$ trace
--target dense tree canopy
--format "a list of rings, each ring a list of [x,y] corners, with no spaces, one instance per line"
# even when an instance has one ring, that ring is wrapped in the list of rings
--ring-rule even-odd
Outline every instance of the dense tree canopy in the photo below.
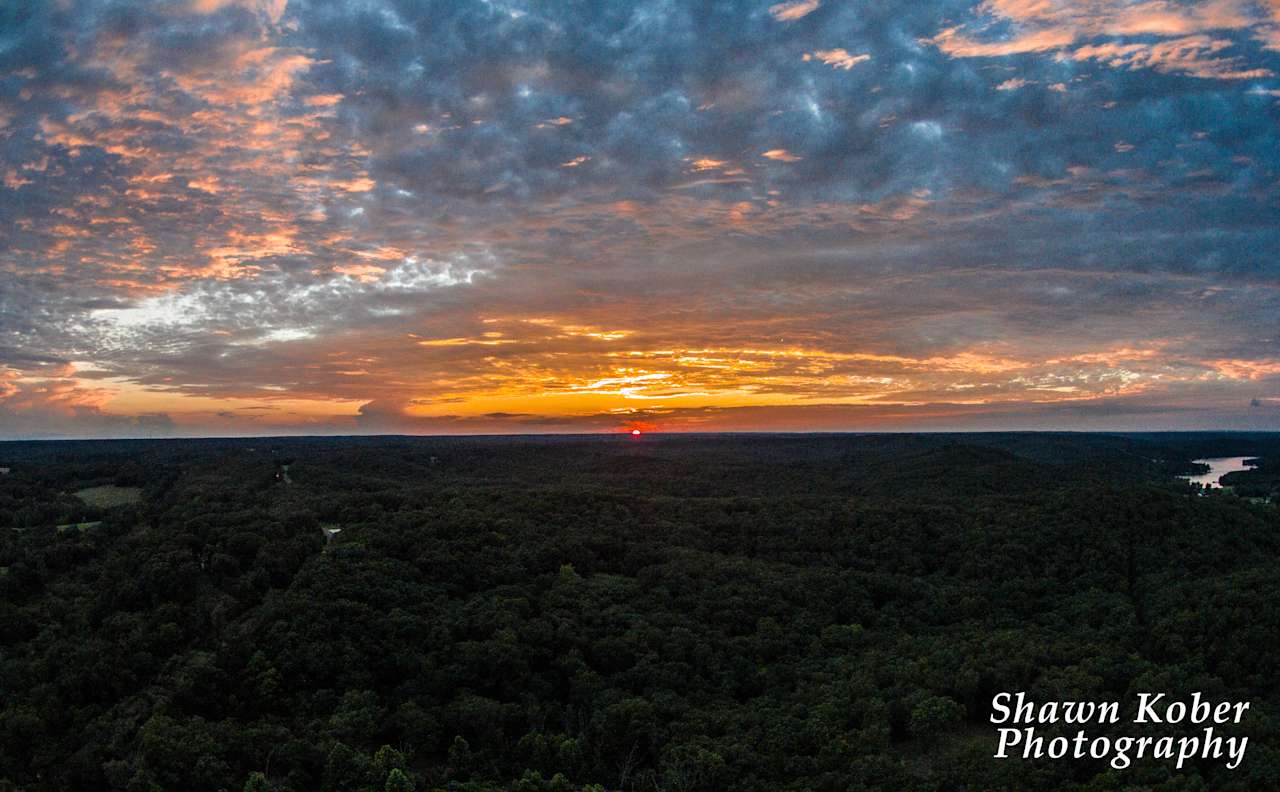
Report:
[[[1205,454],[1254,454],[1264,460],[1251,483],[1263,491],[1280,457],[1280,440],[1266,436],[960,435],[275,440],[9,444],[0,447],[0,596],[0,789],[544,792],[583,790],[696,790],[1265,789],[1280,786],[1276,700],[1280,619],[1280,509],[1230,492],[1203,495],[1172,476]],[[1019,689],[1036,698],[1129,700],[1140,690],[1254,702],[1241,731],[1251,739],[1242,768],[1145,762],[1120,772],[1101,762],[992,760],[991,695]],[[75,492],[137,493],[109,505]]]

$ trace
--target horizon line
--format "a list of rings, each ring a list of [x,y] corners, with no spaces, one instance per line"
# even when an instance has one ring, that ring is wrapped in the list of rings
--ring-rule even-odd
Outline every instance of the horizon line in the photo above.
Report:
[[[681,438],[758,436],[777,437],[931,435],[1061,435],[1065,434],[1111,436],[1154,435],[1280,435],[1280,430],[1258,429],[1126,429],[1122,430],[1052,429],[948,429],[944,430],[796,430],[786,431],[758,430],[716,431],[646,431],[637,438],[627,431],[418,434],[392,433],[249,435],[197,435],[179,436],[61,437],[0,438],[0,443],[141,442],[318,440],[365,439],[516,439],[625,438],[635,443],[651,437],[677,437]]]

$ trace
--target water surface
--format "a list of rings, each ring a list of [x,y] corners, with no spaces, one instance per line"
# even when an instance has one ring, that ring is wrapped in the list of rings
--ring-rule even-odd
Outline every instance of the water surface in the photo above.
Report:
[[[1219,481],[1220,477],[1228,473],[1249,469],[1252,465],[1245,464],[1245,461],[1256,457],[1239,456],[1199,459],[1193,461],[1197,463],[1210,465],[1210,472],[1199,475],[1182,477],[1194,484],[1199,484],[1207,488],[1221,487]]]

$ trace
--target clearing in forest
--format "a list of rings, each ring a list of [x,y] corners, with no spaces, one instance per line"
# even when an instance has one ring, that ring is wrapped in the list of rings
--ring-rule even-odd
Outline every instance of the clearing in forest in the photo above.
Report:
[[[105,485],[78,490],[73,494],[89,505],[101,508],[106,508],[140,502],[142,495],[142,488],[132,487],[120,487],[112,485]]]

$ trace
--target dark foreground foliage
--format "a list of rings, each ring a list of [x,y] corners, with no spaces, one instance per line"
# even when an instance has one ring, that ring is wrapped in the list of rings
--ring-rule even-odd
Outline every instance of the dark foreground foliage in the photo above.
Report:
[[[1280,650],[1280,509],[1225,493],[1202,497],[1172,477],[1200,455],[1252,454],[1264,459],[1256,488],[1270,481],[1280,443],[1270,436],[985,435],[519,439],[363,439],[4,444],[0,456],[0,584],[0,790],[513,790],[695,790],[1280,789],[1277,678]],[[1143,762],[1122,772],[1093,761],[994,761],[991,695],[1025,689],[1033,699],[1131,700],[1146,690],[1254,702],[1239,731],[1251,738],[1244,766]],[[70,493],[102,485],[142,488],[137,504],[93,508]],[[1135,733],[1127,722],[1095,733]]]

